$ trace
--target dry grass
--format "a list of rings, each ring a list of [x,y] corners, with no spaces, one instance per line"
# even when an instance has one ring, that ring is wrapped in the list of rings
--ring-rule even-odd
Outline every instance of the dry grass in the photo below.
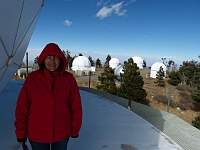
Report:
[[[14,75],[12,79],[13,80],[25,80],[23,78],[16,75]]]
[[[181,118],[187,122],[191,124],[192,120],[196,119],[194,118],[200,115],[200,104],[192,100],[190,96],[191,89],[187,86],[183,85],[175,86],[171,86],[170,94],[170,98],[169,97],[169,86],[166,81],[166,85],[165,87],[161,87],[154,83],[155,79],[149,78],[149,72],[145,72],[147,73],[142,74],[144,82],[144,86],[142,87],[146,90],[147,94],[146,100],[147,98],[150,102],[150,106],[158,109],[161,110],[167,111],[168,109],[168,99],[170,99],[170,107],[168,112],[172,113]],[[87,81],[80,81],[82,82],[78,82],[78,85],[82,87],[89,87],[89,82]],[[96,86],[98,82],[97,78],[96,80],[92,80],[90,84],[90,87],[96,89]],[[100,70],[103,72],[103,69]]]
[[[190,94],[191,90],[192,91],[190,87],[186,86],[181,84],[177,86],[171,86],[171,90],[170,91],[170,86],[166,81],[166,86],[164,87],[160,87],[158,86],[154,83],[155,79],[149,78],[145,78],[144,76],[144,88],[147,92],[148,93],[147,98],[148,99],[150,100],[150,106],[162,110],[166,111],[169,109],[167,108],[168,98],[170,101],[170,113],[172,113],[176,115],[181,118],[187,122],[191,124],[192,120],[196,119],[194,118],[200,115],[200,104],[191,99]],[[169,96],[170,94],[170,98]]]

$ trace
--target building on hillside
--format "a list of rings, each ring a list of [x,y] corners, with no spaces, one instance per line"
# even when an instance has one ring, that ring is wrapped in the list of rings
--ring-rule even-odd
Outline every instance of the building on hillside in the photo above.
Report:
[[[166,66],[161,62],[155,62],[151,67],[150,77],[152,78],[156,78],[156,75],[160,68],[161,67],[162,67],[165,75],[164,78],[166,77]]]
[[[15,74],[19,76],[20,77],[25,78],[29,75],[26,74],[28,74],[36,70],[37,69],[35,69],[32,67],[27,67],[29,68],[24,67],[20,67],[22,68],[19,68]]]
[[[115,69],[119,64],[119,60],[116,58],[112,58],[109,62],[109,67],[112,67],[110,68]]]
[[[136,63],[139,68],[139,69],[143,69],[143,59],[141,57],[135,56],[136,57],[132,57],[132,58],[134,62],[135,63]],[[124,74],[122,73],[124,73],[123,70],[123,65],[119,65],[119,64],[115,67],[114,68],[114,74],[118,76],[119,77],[120,77],[120,73]],[[113,63],[113,66],[116,64],[118,63]]]
[[[132,57],[132,58],[134,62],[135,63],[136,63],[139,68],[139,69],[143,69],[143,59],[141,57],[136,56]]]
[[[74,73],[79,76],[85,75],[89,75],[89,73],[91,70],[91,64],[88,58],[84,56],[79,56],[75,58],[72,63],[72,67],[71,69],[76,72]]]
[[[118,77],[122,76],[121,75],[119,75],[124,73],[123,70],[123,65],[118,65],[114,70],[114,74]]]

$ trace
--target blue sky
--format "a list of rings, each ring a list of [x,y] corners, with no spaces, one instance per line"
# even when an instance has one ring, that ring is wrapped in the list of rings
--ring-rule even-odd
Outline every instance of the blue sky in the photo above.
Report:
[[[147,61],[147,66],[151,66],[154,62],[158,61],[162,62],[161,58],[166,57],[168,61],[172,59],[175,63],[180,64],[184,61],[193,59],[199,61],[200,49],[200,0],[117,0],[46,0],[39,17],[28,48],[29,55],[29,59],[32,59],[39,55],[45,45],[50,42],[55,42],[60,46],[62,50],[67,50],[71,51],[71,56],[77,55],[81,52],[85,57],[91,56],[93,60],[99,59],[104,62],[108,54],[113,58],[118,58],[121,64],[122,63],[132,56],[139,56]]]

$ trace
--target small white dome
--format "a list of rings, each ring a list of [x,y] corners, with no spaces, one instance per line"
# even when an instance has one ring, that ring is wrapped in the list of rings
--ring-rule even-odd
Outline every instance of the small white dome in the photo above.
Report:
[[[84,56],[79,56],[75,58],[72,63],[72,69],[73,71],[82,70],[90,70],[91,68],[91,64],[88,58]]]
[[[151,67],[151,72],[150,77],[155,78],[156,78],[156,75],[160,68],[161,67],[162,67],[165,75],[166,77],[166,66],[161,62],[155,62]]]
[[[135,63],[136,63],[139,68],[139,69],[143,69],[143,59],[141,57],[136,56],[132,57],[132,58],[134,62]]]
[[[116,58],[112,58],[109,62],[109,67],[113,68],[112,69],[116,68],[119,64],[119,60]]]
[[[124,73],[123,70],[123,66],[121,65],[119,65],[115,68],[114,73],[115,75],[120,76],[120,72],[122,75]]]

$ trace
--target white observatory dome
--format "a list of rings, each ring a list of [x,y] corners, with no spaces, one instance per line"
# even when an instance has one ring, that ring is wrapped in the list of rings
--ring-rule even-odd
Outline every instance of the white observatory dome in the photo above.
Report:
[[[72,63],[72,70],[75,71],[79,70],[83,71],[84,70],[90,70],[91,68],[91,64],[88,58],[84,56],[79,56],[75,58]]]
[[[155,78],[156,78],[156,75],[160,68],[161,67],[162,67],[165,75],[166,77],[166,67],[163,63],[159,62],[155,62],[151,67],[151,70],[150,77]]]
[[[132,57],[132,58],[134,62],[135,63],[136,63],[139,68],[139,69],[143,69],[143,59],[141,57],[136,56]]]
[[[123,66],[122,65],[118,65],[115,69],[114,72],[115,75],[119,77],[121,72],[122,75],[124,73],[123,70]]]
[[[113,68],[112,69],[116,68],[119,64],[119,60],[116,58],[112,58],[109,62],[109,67]]]

